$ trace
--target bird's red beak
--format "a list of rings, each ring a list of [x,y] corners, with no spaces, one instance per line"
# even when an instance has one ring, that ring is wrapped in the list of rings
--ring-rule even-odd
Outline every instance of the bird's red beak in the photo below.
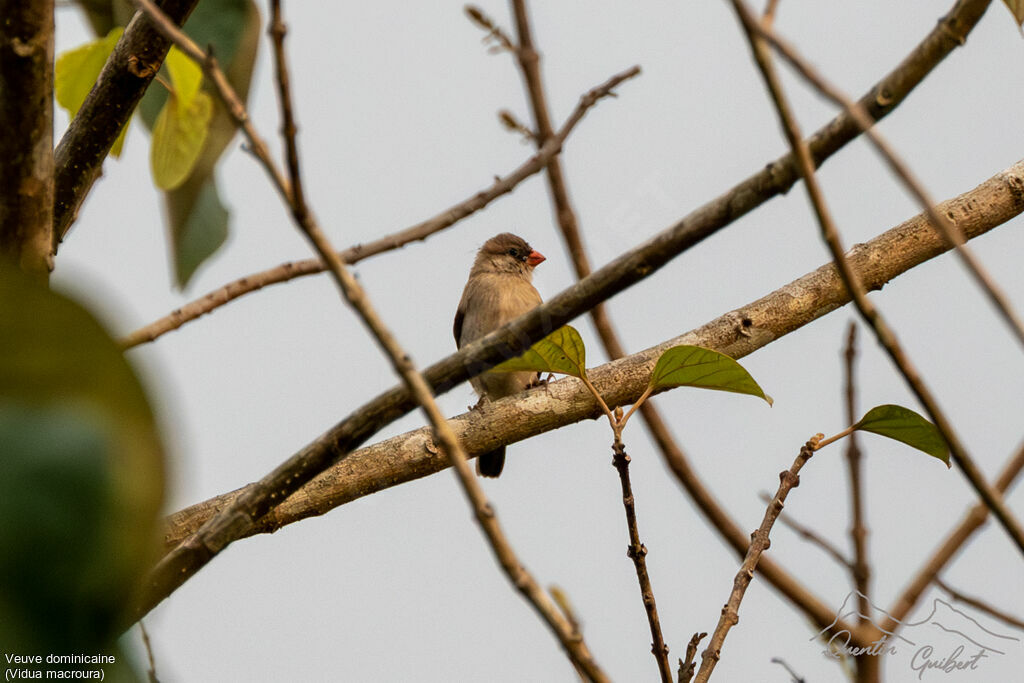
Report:
[[[530,267],[535,267],[547,259],[542,254],[535,250],[527,256],[527,262]]]

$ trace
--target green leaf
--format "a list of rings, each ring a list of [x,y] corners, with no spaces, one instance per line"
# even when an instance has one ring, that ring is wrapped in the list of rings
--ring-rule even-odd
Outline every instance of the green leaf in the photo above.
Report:
[[[1004,2],[1010,10],[1019,26],[1024,25],[1024,0],[1004,0]]]
[[[163,494],[163,454],[154,419],[142,387],[113,339],[85,309],[68,299],[28,281],[9,270],[0,275],[0,548],[0,643],[17,644],[26,652],[104,651],[113,648],[117,637],[127,624],[130,601],[158,550],[159,512]]]
[[[493,368],[493,372],[533,371],[566,374],[580,378],[585,374],[585,346],[578,332],[572,327],[567,325],[555,331],[529,348],[523,355],[506,361]]]
[[[187,204],[189,212],[187,216],[181,217],[176,214],[178,204],[172,204],[170,208],[170,218],[177,227],[173,234],[175,260],[175,274],[179,285],[184,286],[202,263],[224,243],[228,234],[228,212],[220,202],[214,177],[198,182],[193,177],[174,192],[182,193],[189,191],[194,186],[198,187],[198,195],[194,201]]]
[[[203,75],[201,67],[188,57],[177,46],[172,46],[167,54],[164,64],[169,72],[174,94],[183,106],[188,107],[200,89]]]
[[[150,159],[155,183],[162,189],[170,190],[179,186],[187,179],[200,155],[207,135],[212,114],[212,99],[205,92],[194,92],[189,102],[172,93],[159,116],[154,127]]]
[[[55,65],[55,93],[58,104],[68,112],[69,118],[73,119],[84,102],[123,31],[122,27],[114,27],[105,36],[63,53],[58,58]],[[110,153],[116,157],[120,155],[130,120],[124,127],[113,145]]]
[[[215,178],[215,166],[237,132],[235,123],[219,100],[215,99],[214,110],[205,144],[199,157],[185,182],[165,194],[174,268],[178,286],[185,287],[199,266],[212,256],[228,234],[228,212],[219,202]],[[237,94],[244,100],[247,96],[261,34],[260,14],[253,0],[202,0],[185,24],[185,31],[201,46],[212,45],[220,63]],[[169,97],[166,88],[149,88],[140,105],[142,120],[151,128]]]
[[[854,425],[853,429],[870,432],[896,440],[922,451],[940,460],[950,467],[948,445],[936,426],[914,411],[897,405],[882,405],[871,409]]]
[[[681,386],[690,386],[752,395],[762,398],[771,405],[773,401],[742,366],[729,356],[702,347],[682,345],[670,348],[661,355],[652,374],[649,385],[654,389]]]

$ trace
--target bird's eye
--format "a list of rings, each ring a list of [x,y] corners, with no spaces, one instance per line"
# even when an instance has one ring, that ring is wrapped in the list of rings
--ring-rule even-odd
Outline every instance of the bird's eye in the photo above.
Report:
[[[511,256],[515,258],[519,258],[519,251],[515,248],[510,248],[507,253]]]

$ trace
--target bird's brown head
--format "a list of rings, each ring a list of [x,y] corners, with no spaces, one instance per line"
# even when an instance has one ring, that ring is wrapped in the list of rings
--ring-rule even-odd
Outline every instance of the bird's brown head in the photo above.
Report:
[[[511,233],[502,233],[490,239],[479,249],[472,271],[481,272],[519,274],[529,278],[534,268],[546,259],[542,254],[535,250],[522,238]]]

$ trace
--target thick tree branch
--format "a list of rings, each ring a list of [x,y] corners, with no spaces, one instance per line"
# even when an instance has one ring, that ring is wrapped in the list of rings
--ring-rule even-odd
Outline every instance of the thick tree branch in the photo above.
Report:
[[[1024,526],[1016,519],[1000,494],[987,482],[935,398],[876,306],[866,296],[866,290],[854,270],[846,260],[841,240],[816,179],[814,164],[785,96],[771,60],[767,41],[761,37],[764,31],[742,0],[731,0],[748,37],[755,60],[762,73],[782,123],[784,134],[796,155],[809,197],[821,229],[823,239],[832,254],[844,284],[850,292],[858,312],[871,327],[910,388],[944,437],[953,459],[972,487],[994,514],[1022,554],[1024,554]],[[930,206],[927,214],[940,216]]]
[[[76,218],[82,202],[101,172],[104,159],[162,64],[171,43],[165,38],[142,13],[137,12],[126,28],[90,92],[55,150],[55,187],[53,225],[54,253]],[[199,0],[162,0],[158,6],[177,25],[183,25]]]
[[[631,403],[643,392],[657,358],[665,349],[680,344],[697,344],[740,358],[849,302],[849,296],[831,262],[761,299],[729,313],[693,331],[642,352],[588,371],[590,378],[611,406]],[[290,523],[321,514],[360,497],[443,470],[449,463],[433,442],[428,430],[422,429],[397,436],[348,455],[260,519],[248,533],[270,533]],[[488,409],[460,415],[448,421],[471,456],[600,414],[600,410],[580,382],[568,378],[551,384],[546,389],[494,402]],[[900,274],[948,250],[948,245],[932,230],[925,215],[919,215],[868,242],[853,248],[847,257],[866,287],[875,291]],[[940,211],[950,214],[969,240],[1024,212],[1024,160],[968,192],[940,205]],[[164,544],[170,549],[190,537],[202,524],[259,485],[254,484],[179,511],[168,518]],[[828,607],[808,593],[765,557],[758,570],[779,590],[803,607],[811,619],[823,629],[836,617]],[[304,458],[324,457],[351,440],[371,417],[363,413],[324,434],[299,454]],[[700,505],[707,515],[718,513],[716,525],[727,530],[726,538],[736,551],[745,554],[750,538],[710,499]],[[394,390],[374,401],[373,406],[393,414],[405,403],[400,391]],[[440,376],[433,373],[451,366],[448,358],[426,372],[428,379]],[[848,625],[845,629],[856,634],[856,626]]]
[[[0,267],[10,264],[44,281],[52,268],[53,154],[53,105],[54,1],[26,2],[22,0],[0,0],[0,139],[0,258]]]

